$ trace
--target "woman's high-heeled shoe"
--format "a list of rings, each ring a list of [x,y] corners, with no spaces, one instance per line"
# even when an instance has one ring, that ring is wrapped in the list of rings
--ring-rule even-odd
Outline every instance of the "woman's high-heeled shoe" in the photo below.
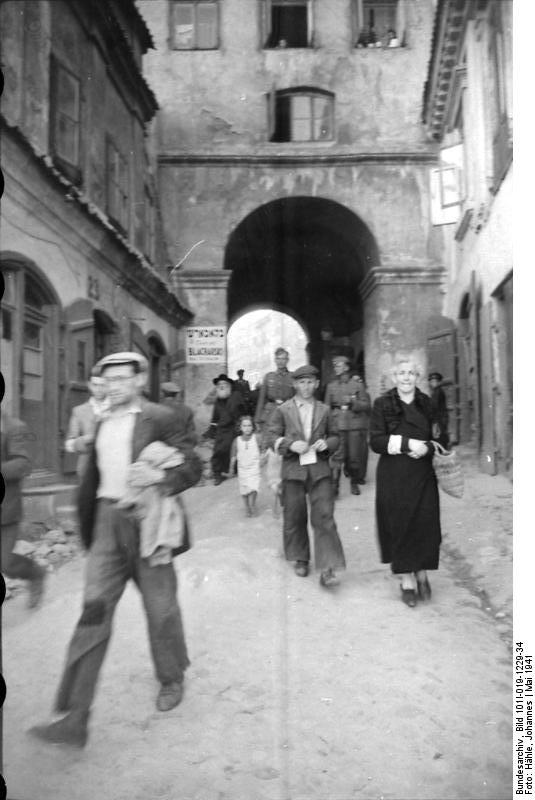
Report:
[[[411,607],[415,607],[417,599],[416,597],[416,593],[414,589],[404,589],[402,586],[401,589],[402,600],[407,606]]]
[[[418,597],[422,600],[430,600],[431,596],[431,588],[429,582],[427,578],[425,578],[424,581],[418,581],[417,585],[418,587]]]

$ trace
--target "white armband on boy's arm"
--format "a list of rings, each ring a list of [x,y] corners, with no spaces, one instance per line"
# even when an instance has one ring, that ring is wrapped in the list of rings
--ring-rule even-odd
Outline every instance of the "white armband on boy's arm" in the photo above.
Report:
[[[387,452],[391,455],[401,454],[402,436],[400,435],[390,435],[388,442]]]
[[[285,437],[282,436],[276,439],[274,446],[274,452],[277,453],[280,445],[284,440]]]

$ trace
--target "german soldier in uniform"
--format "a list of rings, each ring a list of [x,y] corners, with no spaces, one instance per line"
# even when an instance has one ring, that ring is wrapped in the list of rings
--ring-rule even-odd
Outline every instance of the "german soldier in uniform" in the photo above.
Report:
[[[269,372],[265,375],[259,392],[254,421],[263,437],[270,417],[275,409],[295,394],[292,376],[287,367],[289,356],[288,352],[280,346],[275,352],[276,371]]]
[[[335,497],[339,494],[340,473],[344,468],[344,474],[350,478],[352,494],[360,494],[359,484],[365,483],[368,454],[368,445],[367,440],[371,402],[361,377],[357,375],[350,376],[349,358],[337,354],[332,360],[336,378],[327,385],[324,401],[330,408],[335,418],[340,438],[340,445],[331,460],[333,486]]]

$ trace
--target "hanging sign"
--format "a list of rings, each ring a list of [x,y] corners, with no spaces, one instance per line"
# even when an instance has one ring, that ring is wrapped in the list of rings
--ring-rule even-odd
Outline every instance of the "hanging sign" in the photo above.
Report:
[[[226,359],[226,340],[227,328],[224,326],[199,326],[186,328],[186,362],[196,364],[225,363]]]

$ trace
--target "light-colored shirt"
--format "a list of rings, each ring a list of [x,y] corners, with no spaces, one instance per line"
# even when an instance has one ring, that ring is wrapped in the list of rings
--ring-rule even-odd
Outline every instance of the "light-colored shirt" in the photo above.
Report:
[[[314,406],[314,401],[307,401],[300,398],[294,398],[294,401],[297,407],[305,436],[307,441],[311,438]]]
[[[130,406],[113,411],[104,416],[97,435],[96,444],[97,463],[100,475],[100,481],[97,493],[97,497],[120,500],[127,492],[127,474],[132,461],[132,444],[133,432],[136,420],[136,414],[142,411],[138,403],[132,403]]]

